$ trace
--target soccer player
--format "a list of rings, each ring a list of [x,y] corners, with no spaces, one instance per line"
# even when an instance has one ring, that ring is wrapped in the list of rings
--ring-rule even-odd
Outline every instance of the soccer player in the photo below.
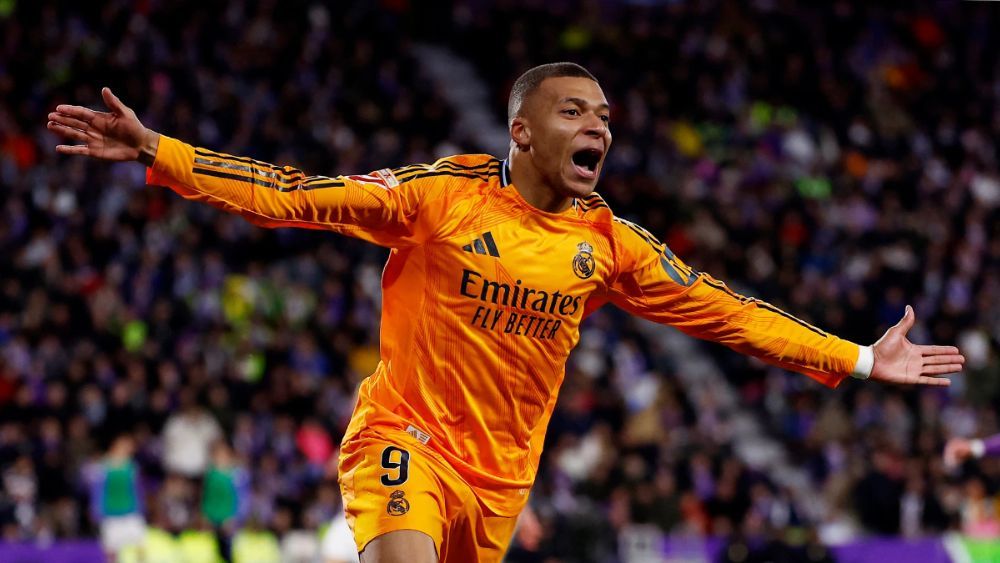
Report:
[[[356,176],[312,176],[300,170],[195,147],[145,128],[133,112],[107,89],[102,92],[109,113],[63,104],[49,115],[49,129],[78,144],[57,146],[57,152],[115,161],[138,160],[148,166],[147,182],[242,216],[258,226],[326,229],[391,248],[384,272],[380,365],[361,385],[358,402],[342,445],[339,476],[346,512],[363,562],[500,561],[531,487],[568,355],[578,340],[581,320],[605,303],[803,374],[833,388],[848,376],[905,384],[948,385],[940,376],[960,370],[964,359],[953,346],[915,346],[905,338],[915,319],[912,309],[873,346],[860,346],[827,333],[761,301],[736,294],[709,275],[690,268],[649,232],[614,215],[595,188],[611,142],[609,101],[589,71],[569,62],[531,68],[514,83],[508,105],[510,152],[506,159],[470,154]]]
[[[89,477],[91,493],[91,512],[100,522],[101,542],[109,561],[127,559],[131,552],[141,554],[147,531],[140,488],[138,467],[134,460],[135,444],[131,435],[125,433],[115,438],[104,459],[93,468]]]

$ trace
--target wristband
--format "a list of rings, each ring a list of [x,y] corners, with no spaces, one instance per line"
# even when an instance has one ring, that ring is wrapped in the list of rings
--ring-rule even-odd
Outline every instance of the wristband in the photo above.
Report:
[[[872,346],[859,346],[859,355],[855,366],[850,375],[854,378],[864,380],[869,378],[872,372],[874,365],[874,354]]]
[[[984,456],[985,450],[985,445],[982,439],[974,439],[969,442],[971,452],[973,457],[978,459]]]

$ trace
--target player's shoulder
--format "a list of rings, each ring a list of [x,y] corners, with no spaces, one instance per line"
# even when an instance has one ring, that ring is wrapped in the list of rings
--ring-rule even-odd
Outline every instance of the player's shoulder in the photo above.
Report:
[[[496,157],[488,154],[459,154],[441,158],[434,162],[434,166],[454,165],[473,168],[488,167],[499,169],[502,161]]]
[[[421,180],[425,182],[442,183],[452,183],[463,180],[477,180],[484,183],[499,182],[502,168],[502,161],[494,156],[485,154],[460,154],[441,158],[431,163],[423,164],[414,164],[390,170],[401,184]]]
[[[615,214],[609,205],[601,195],[595,192],[588,195],[574,200],[574,205],[580,214],[592,230],[602,232],[607,238],[615,254],[618,258],[626,261],[631,260],[644,259],[651,255],[661,253],[664,247],[656,237],[643,227],[625,218]]]
[[[614,234],[617,225],[619,225],[619,219],[615,214],[605,199],[598,192],[594,192],[586,196],[575,199],[573,204],[581,215],[581,217],[596,227],[610,234]]]
[[[616,248],[623,252],[633,255],[647,255],[651,249],[655,254],[663,251],[665,247],[659,239],[644,227],[624,217],[614,214],[603,198],[595,193],[584,200],[580,207],[584,210],[584,217],[592,222],[603,226],[610,236]]]
[[[653,234],[644,227],[623,217],[617,216],[612,217],[612,227],[615,238],[626,248],[634,248],[639,247],[643,249],[650,247],[657,251],[662,251],[663,245]]]
[[[579,198],[575,198],[573,204],[585,219],[595,223],[604,224],[609,224],[613,219],[614,215],[610,207],[601,195],[595,191],[590,194]]]

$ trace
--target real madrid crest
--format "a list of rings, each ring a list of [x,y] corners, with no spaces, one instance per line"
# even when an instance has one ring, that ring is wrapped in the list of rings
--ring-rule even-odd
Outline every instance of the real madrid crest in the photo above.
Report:
[[[403,490],[396,490],[391,493],[390,498],[387,504],[387,513],[394,516],[400,516],[407,513],[410,508],[408,500],[404,498],[405,494]]]
[[[574,273],[581,279],[587,279],[592,276],[595,270],[595,261],[593,255],[593,248],[588,242],[582,242],[577,245],[578,253],[574,256],[572,264]]]

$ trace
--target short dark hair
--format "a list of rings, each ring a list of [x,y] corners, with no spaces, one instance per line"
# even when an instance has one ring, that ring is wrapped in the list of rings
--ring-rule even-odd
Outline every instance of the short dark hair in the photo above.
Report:
[[[528,70],[517,79],[512,87],[508,103],[508,126],[512,123],[514,118],[520,113],[524,101],[546,78],[567,77],[587,78],[595,82],[599,81],[587,70],[578,64],[570,62],[557,62],[537,66]]]

